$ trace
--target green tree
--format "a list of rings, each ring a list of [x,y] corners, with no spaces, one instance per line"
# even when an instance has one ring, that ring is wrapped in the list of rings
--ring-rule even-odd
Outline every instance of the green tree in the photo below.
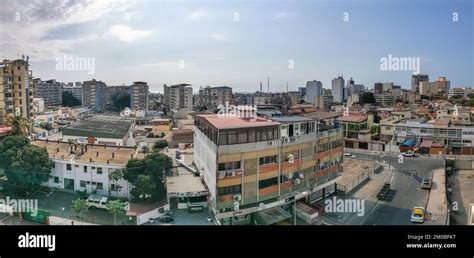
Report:
[[[30,127],[29,121],[24,117],[22,116],[15,116],[11,114],[7,116],[7,125],[8,125],[12,126],[11,135],[16,135],[27,136],[29,135]]]
[[[87,200],[79,198],[78,198],[74,200],[73,199],[71,207],[77,215],[78,217],[82,219],[84,218],[84,214],[88,211],[89,206],[88,205]]]
[[[361,96],[361,97],[359,101],[361,105],[368,104],[372,104],[376,103],[376,101],[373,93],[371,92],[364,92]]]
[[[167,147],[168,147],[168,142],[164,140],[159,140],[154,143],[153,148],[155,150],[161,150]]]
[[[48,153],[45,149],[35,146],[30,145],[27,138],[20,136],[8,136],[0,142],[0,168],[4,169],[9,184],[16,186],[16,190],[23,190],[28,191],[35,190],[41,187],[41,184],[49,179],[50,171],[53,166],[53,162],[49,160]]]
[[[114,225],[116,225],[116,220],[117,214],[122,213],[126,210],[125,209],[126,203],[119,200],[114,200],[106,203],[106,207],[108,211],[114,215]]]
[[[118,196],[118,191],[123,187],[118,184],[119,179],[120,180],[123,179],[123,174],[122,170],[115,170],[109,174],[109,178],[111,181],[112,182],[110,191],[115,191],[117,194],[117,198]]]
[[[165,195],[165,172],[172,167],[172,159],[168,156],[155,151],[141,159],[130,159],[127,164],[125,169],[123,178],[131,183],[133,186],[131,193],[134,198],[140,201],[151,201],[163,199]]]
[[[71,92],[63,91],[62,94],[62,105],[68,107],[72,107],[79,106],[81,105],[81,101],[76,98]]]
[[[120,111],[127,107],[130,107],[130,93],[128,92],[116,92],[112,97],[112,105],[114,110],[116,111]]]

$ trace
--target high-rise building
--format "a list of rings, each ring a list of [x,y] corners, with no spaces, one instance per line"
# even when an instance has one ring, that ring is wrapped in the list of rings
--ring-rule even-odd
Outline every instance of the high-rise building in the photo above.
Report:
[[[268,225],[294,217],[293,201],[315,202],[335,192],[335,183],[341,175],[342,171],[343,137],[341,129],[328,126],[318,126],[316,121],[309,118],[294,116],[271,117],[270,120],[258,118],[254,120],[242,117],[221,117],[214,115],[195,115],[196,125],[194,132],[194,162],[209,190],[208,200],[210,213],[217,223],[222,225],[249,224],[252,220],[259,224]],[[280,214],[274,216],[268,214]]]
[[[138,81],[140,82],[134,82],[130,87],[130,105],[131,109],[136,110],[148,110],[148,103],[149,87],[146,82],[142,82]]]
[[[375,83],[374,84],[374,94],[382,94],[384,90],[383,87],[383,83],[379,82]]]
[[[332,80],[332,93],[334,102],[340,103],[344,102],[345,90],[345,86],[344,88],[345,82],[344,84],[344,79],[342,76],[338,76],[338,77]]]
[[[181,109],[189,110],[189,111],[193,109],[193,89],[190,84],[183,84],[173,85],[167,86],[165,83],[164,88],[164,104],[168,111],[177,111]]]
[[[316,100],[315,102],[316,97],[321,96],[323,93],[323,86],[321,81],[314,80],[312,81],[308,81],[306,84],[306,90],[305,101],[309,103],[315,104]]]
[[[80,82],[79,84],[76,82],[75,86],[62,86],[62,92],[70,92],[74,97],[80,101],[80,102],[82,106],[82,96],[83,94],[82,85]]]
[[[438,82],[434,82],[422,81],[419,85],[419,92],[421,95],[432,96],[437,94],[439,90],[438,87]]]
[[[386,92],[391,91],[394,85],[394,83],[392,82],[387,82],[383,83],[383,92]]]
[[[82,106],[90,108],[96,112],[104,112],[105,110],[107,97],[106,88],[106,83],[94,79],[89,81],[84,81],[82,86],[83,92]]]
[[[0,124],[5,124],[7,116],[11,114],[14,115],[22,116],[28,119],[32,117],[34,110],[33,106],[34,90],[34,86],[32,72],[29,68],[28,56],[25,60],[25,58],[9,61],[11,60],[3,60],[0,64]]]
[[[438,90],[440,91],[449,92],[450,86],[450,81],[448,81],[447,82],[446,77],[439,77],[437,81],[436,81],[438,86]]]
[[[220,104],[225,105],[227,101],[230,104],[234,104],[232,88],[228,86],[223,86],[213,87],[207,86],[200,89],[196,101],[195,106],[204,107],[208,110],[212,110],[216,109]]]
[[[419,92],[419,86],[420,82],[427,81],[429,81],[429,76],[425,74],[413,74],[411,80],[411,87],[412,91],[417,92]]]
[[[45,106],[46,105],[61,105],[62,103],[62,88],[64,84],[56,81],[57,80],[52,79],[52,80],[43,81],[39,78],[36,78],[35,80],[34,78],[35,96],[37,98],[43,98]]]

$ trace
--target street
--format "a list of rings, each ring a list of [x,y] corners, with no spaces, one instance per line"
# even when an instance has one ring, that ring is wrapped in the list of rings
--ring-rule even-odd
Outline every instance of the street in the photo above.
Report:
[[[423,178],[432,176],[432,171],[443,167],[443,158],[426,156],[414,157],[403,157],[403,163],[398,163],[398,153],[392,153],[391,156],[386,153],[370,153],[352,152],[348,152],[356,156],[356,158],[364,160],[374,160],[382,163],[389,164],[393,172],[390,182],[391,186],[391,190],[386,200],[380,201],[376,204],[374,209],[366,212],[370,213],[362,224],[365,225],[411,225],[410,217],[412,208],[416,206],[426,207],[429,191],[420,188],[420,184]]]

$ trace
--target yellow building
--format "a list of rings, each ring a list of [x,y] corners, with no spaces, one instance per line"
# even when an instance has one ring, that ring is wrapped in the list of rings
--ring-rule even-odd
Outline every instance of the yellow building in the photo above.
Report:
[[[335,191],[335,183],[340,177],[342,170],[343,139],[341,130],[331,127],[319,127],[315,120],[299,116],[287,116],[275,118],[271,121],[259,118],[255,121],[241,118],[223,118],[216,115],[197,115],[194,139],[194,161],[209,191],[209,208],[216,221],[221,224],[274,224],[278,221],[268,221],[265,215],[269,212],[277,214],[280,220],[288,220],[288,214],[293,217],[296,202],[312,202],[322,199]]]
[[[25,58],[11,61],[7,60],[0,61],[0,124],[5,124],[7,116],[11,114],[22,116],[28,119],[33,117],[34,108],[33,108],[34,86],[32,76],[32,72],[29,68],[28,57],[25,61]]]

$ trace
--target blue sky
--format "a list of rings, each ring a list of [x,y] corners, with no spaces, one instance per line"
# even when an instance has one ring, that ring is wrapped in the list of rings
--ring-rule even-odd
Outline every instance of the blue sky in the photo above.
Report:
[[[453,87],[474,86],[473,23],[473,0],[401,0],[271,1],[160,1],[156,0],[116,1],[107,0],[93,1],[80,0],[63,2],[54,0],[50,1],[8,0],[7,8],[0,10],[0,57],[5,58],[16,58],[24,54],[29,54],[35,78],[80,81],[96,78],[104,81],[109,85],[129,84],[134,81],[148,81],[152,91],[162,91],[162,84],[191,83],[196,91],[201,86],[229,85],[238,91],[256,91],[261,80],[265,86],[269,76],[271,90],[285,90],[287,81],[291,91],[311,80],[321,80],[325,88],[330,88],[331,79],[342,73],[347,81],[352,76],[356,82],[372,88],[374,82],[392,81],[409,89],[411,71],[381,71],[380,59],[389,55],[397,57],[420,57],[421,73],[429,74],[431,80],[445,75]],[[84,71],[56,71],[56,59],[65,56],[95,58],[95,74],[91,75]],[[458,22],[453,22],[453,12],[458,12]],[[288,69],[289,60],[294,60],[294,69]],[[349,21],[343,21],[344,13],[348,13]],[[14,20],[18,12],[22,20]],[[184,60],[184,68],[180,67],[180,60]],[[237,12],[239,20],[234,21]]]

